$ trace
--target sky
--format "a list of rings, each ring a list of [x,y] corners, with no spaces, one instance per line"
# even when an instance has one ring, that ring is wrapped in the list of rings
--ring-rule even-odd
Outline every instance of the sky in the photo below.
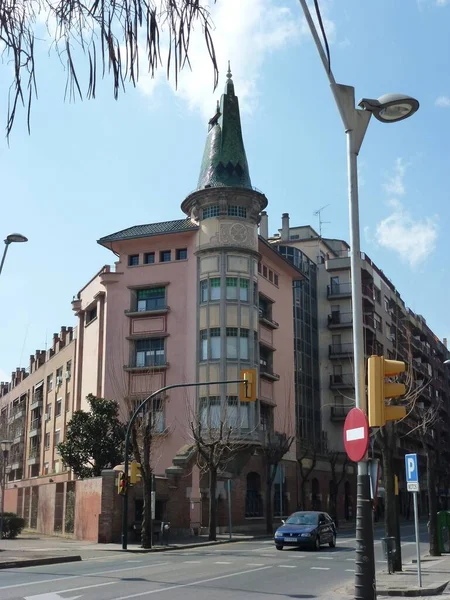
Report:
[[[213,91],[213,73],[200,30],[194,33],[190,55],[192,69],[182,71],[177,91],[161,69],[153,79],[144,73],[138,84],[114,101],[112,81],[108,76],[98,85],[96,100],[70,102],[64,99],[65,67],[50,48],[44,32],[38,46],[37,80],[39,95],[32,108],[31,136],[27,132],[25,111],[19,112],[10,140],[0,139],[1,237],[17,231],[29,237],[29,243],[11,245],[0,280],[0,380],[9,381],[11,370],[29,365],[29,355],[49,344],[61,325],[76,325],[70,300],[104,264],[113,264],[115,256],[95,243],[100,237],[133,225],[182,218],[180,204],[196,186],[209,119],[223,90],[228,59],[240,104],[244,139],[253,185],[267,194],[270,234],[281,228],[281,213],[290,212],[292,226],[310,224],[318,228],[317,210],[322,208],[323,236],[348,240],[346,142],[343,128],[322,66],[297,0],[219,0],[210,6],[214,25],[213,37],[220,70],[219,88]],[[401,92],[418,98],[421,109],[410,119],[389,126],[372,119],[359,156],[361,248],[390,278],[411,310],[422,315],[439,338],[450,337],[448,262],[450,222],[450,0],[382,0],[370,5],[359,0],[321,0],[320,4],[331,52],[331,65],[337,82],[355,87],[356,98],[377,98],[387,92]],[[5,58],[0,66],[0,124],[6,123],[8,89],[11,79],[11,65]]]

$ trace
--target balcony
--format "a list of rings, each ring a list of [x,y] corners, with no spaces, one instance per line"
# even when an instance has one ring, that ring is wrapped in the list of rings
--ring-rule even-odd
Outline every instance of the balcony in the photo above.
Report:
[[[368,285],[363,283],[361,288],[362,292],[362,297],[373,305],[375,304],[374,295],[374,291],[372,287]]]
[[[161,306],[157,307],[146,310],[139,310],[135,309],[125,310],[124,312],[127,317],[134,318],[153,316],[162,315],[167,313],[170,311],[170,307],[166,305]]]
[[[353,343],[345,343],[341,344],[333,344],[329,345],[329,358],[352,358],[354,350],[353,349]]]
[[[23,442],[24,440],[24,432],[22,431],[18,432],[15,432],[13,435],[13,444],[19,444]]]
[[[261,323],[272,329],[278,329],[279,327],[279,323],[273,320],[271,315],[269,312],[265,311],[261,308],[259,308],[259,319],[260,323]]]
[[[152,360],[147,360],[144,365],[138,361],[134,361],[128,365],[124,365],[124,370],[128,372],[141,372],[163,370],[167,369],[169,366],[165,356],[160,356]]]
[[[330,419],[331,421],[336,422],[341,422],[345,420],[348,414],[352,407],[351,406],[335,405],[331,406]]]
[[[42,394],[34,394],[32,398],[32,401],[30,405],[30,411],[32,411],[43,406],[43,398]]]
[[[41,427],[41,416],[37,418],[32,420],[30,426],[29,437],[33,437],[37,435],[39,435]]]
[[[273,367],[269,364],[263,364],[263,361],[261,361],[260,368],[260,376],[268,380],[273,381],[279,381],[281,376],[273,372]]]
[[[330,389],[350,389],[354,388],[354,373],[345,373],[343,374],[334,374],[330,375]]]
[[[34,446],[36,447],[31,447],[29,452],[28,459],[27,461],[28,465],[32,465],[39,464],[40,460],[40,446]]]
[[[327,286],[327,295],[328,299],[344,298],[348,298],[352,296],[351,287],[351,283],[336,283]]]
[[[329,329],[335,329],[352,327],[352,313],[348,313],[332,312],[328,317],[328,325]]]

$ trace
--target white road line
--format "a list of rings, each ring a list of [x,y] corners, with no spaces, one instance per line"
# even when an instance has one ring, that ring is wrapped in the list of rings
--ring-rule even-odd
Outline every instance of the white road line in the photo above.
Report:
[[[123,557],[123,554],[116,554],[108,556],[93,557],[89,557],[86,559],[83,560],[88,560],[92,561],[97,560],[104,560],[104,561],[115,558],[119,557]]]
[[[258,567],[266,566],[264,564],[260,563],[247,563],[246,567],[247,566]]]
[[[334,557],[324,556],[317,556],[317,559],[324,560],[334,560]]]
[[[296,566],[294,565],[277,565],[279,569],[280,568],[296,568]]]
[[[233,563],[229,561],[228,561],[217,561],[213,564],[224,565],[229,565]]]
[[[347,569],[344,571],[349,572],[355,573],[356,571],[353,569]]]
[[[344,560],[354,562],[355,560],[355,558],[348,558]],[[381,561],[376,561],[379,562]]]
[[[330,570],[330,568],[322,567],[310,567],[311,570]]]
[[[144,561],[140,560],[128,560],[124,562],[131,563],[141,563]]]
[[[190,587],[223,579],[232,577],[256,572],[273,568],[270,566],[266,566],[255,569],[252,569],[223,575],[212,578],[202,580],[198,580],[190,583],[184,584],[177,584],[169,586],[165,588],[160,588],[143,592],[115,598],[115,600],[128,600],[132,598],[140,597],[156,593],[162,593],[164,592],[187,587]]]
[[[142,566],[131,567],[127,568],[118,568],[111,570],[101,571],[90,573],[86,573],[84,572],[78,575],[75,575],[63,577],[35,581],[5,586],[1,586],[0,590],[11,589],[57,582],[58,581],[70,580],[78,578],[87,578],[95,576],[109,574],[109,573],[114,574],[114,573],[127,571],[136,570],[157,566],[161,566],[166,565],[171,563],[167,562],[163,562],[161,563],[157,563],[149,564]],[[76,564],[83,564],[81,562]]]
[[[293,554],[289,557],[292,558],[297,558],[302,559],[300,558],[305,558],[305,556],[303,555]]]
[[[188,561],[183,561],[183,563],[188,564],[198,564],[202,562],[199,560],[186,560]]]
[[[105,582],[107,583],[93,584],[95,585],[85,586],[79,587],[65,590],[61,590],[57,592],[50,592],[48,593],[48,597],[49,597],[56,594],[73,592],[82,590],[89,589],[106,586],[111,585],[117,583],[115,582]],[[24,597],[25,600],[32,600],[30,599],[37,597],[34,595],[32,596]]]
[[[273,550],[273,547],[269,548],[265,547],[261,547],[263,548],[258,548],[250,550],[253,552],[272,550]]]

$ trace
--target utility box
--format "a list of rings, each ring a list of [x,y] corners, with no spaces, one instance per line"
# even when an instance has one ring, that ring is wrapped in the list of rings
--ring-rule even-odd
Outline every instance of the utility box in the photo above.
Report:
[[[438,536],[439,549],[441,552],[448,553],[450,552],[450,511],[440,511],[437,516]]]
[[[395,537],[384,537],[386,538],[381,538],[384,557],[386,558],[388,565],[388,571],[390,575],[393,571],[393,562],[396,550],[395,543]]]

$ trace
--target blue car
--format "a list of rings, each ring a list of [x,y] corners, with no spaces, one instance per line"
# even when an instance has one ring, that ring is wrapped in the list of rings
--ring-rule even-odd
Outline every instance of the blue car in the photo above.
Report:
[[[294,513],[275,531],[274,541],[277,550],[282,550],[284,546],[308,546],[316,550],[320,549],[321,545],[328,544],[331,548],[335,548],[337,531],[334,523],[330,516],[326,513],[318,511],[303,511]]]

